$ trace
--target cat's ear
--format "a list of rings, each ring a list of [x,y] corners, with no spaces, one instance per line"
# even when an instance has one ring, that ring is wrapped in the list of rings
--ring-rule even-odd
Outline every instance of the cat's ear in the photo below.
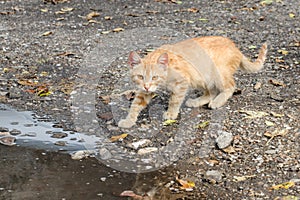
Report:
[[[157,61],[157,65],[158,64],[161,66],[165,69],[167,68],[169,61],[168,54],[166,53],[162,53],[164,54],[161,54]]]
[[[128,62],[129,66],[132,68],[137,65],[141,63],[141,59],[139,55],[134,51],[131,51],[129,55]]]

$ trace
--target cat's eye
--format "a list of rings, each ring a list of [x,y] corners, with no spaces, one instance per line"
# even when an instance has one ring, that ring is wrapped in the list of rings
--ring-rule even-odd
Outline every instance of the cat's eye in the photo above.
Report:
[[[137,75],[137,78],[141,80],[143,80],[145,78],[141,75]]]
[[[158,78],[158,76],[154,76],[153,75],[152,80],[157,80]]]

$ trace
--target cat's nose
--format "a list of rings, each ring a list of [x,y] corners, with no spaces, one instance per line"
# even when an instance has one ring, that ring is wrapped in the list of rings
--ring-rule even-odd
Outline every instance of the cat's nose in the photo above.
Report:
[[[144,88],[147,92],[149,90],[150,86],[150,84],[144,84]]]

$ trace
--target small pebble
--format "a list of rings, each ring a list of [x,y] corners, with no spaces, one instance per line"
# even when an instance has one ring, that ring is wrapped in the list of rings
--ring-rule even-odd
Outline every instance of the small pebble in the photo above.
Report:
[[[232,133],[227,132],[223,131],[222,130],[219,134],[219,135],[216,140],[216,142],[219,148],[222,149],[223,149],[229,146],[233,140],[233,136]]]
[[[100,157],[101,159],[106,160],[111,158],[112,156],[112,155],[109,151],[109,150],[105,148],[101,148],[99,151]]]

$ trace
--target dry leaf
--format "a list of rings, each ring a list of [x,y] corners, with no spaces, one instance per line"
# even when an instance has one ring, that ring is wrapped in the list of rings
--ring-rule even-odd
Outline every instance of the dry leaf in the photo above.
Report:
[[[112,31],[102,31],[101,34],[108,34]]]
[[[196,126],[196,128],[204,129],[205,128],[209,125],[210,121],[205,121],[201,123]]]
[[[189,12],[195,13],[199,12],[199,9],[195,8],[190,8],[186,10]]]
[[[273,79],[269,80],[269,82],[275,86],[285,86],[284,82],[282,81],[277,80]]]
[[[100,16],[100,13],[94,11],[92,12],[87,15],[86,16],[86,20],[91,20],[92,18]]]
[[[113,32],[119,32],[124,31],[124,28],[119,28],[121,27],[113,29]]]
[[[280,114],[273,112],[271,112],[271,115],[275,117],[283,117],[284,115],[285,114]]]
[[[276,130],[270,133],[271,132],[265,132],[264,135],[265,136],[270,138],[267,142],[266,144],[268,145],[271,140],[275,137],[280,136],[285,136],[288,132],[288,130],[286,129],[282,129],[280,132],[277,128]]]
[[[182,186],[179,188],[189,191],[193,190],[194,186],[195,188],[195,183],[193,181],[185,180],[180,179],[176,178],[176,181]]]
[[[261,111],[257,111],[243,110],[239,110],[240,113],[243,113],[249,115],[245,117],[245,119],[249,119],[260,118],[268,115],[268,113]]]
[[[227,147],[222,149],[222,151],[224,151],[226,153],[230,154],[231,153],[235,153],[236,152],[234,147],[233,146],[229,146]]]
[[[25,86],[37,86],[38,83],[37,82],[33,82],[29,80],[18,80],[18,82],[17,80],[18,84]]]
[[[48,36],[54,33],[52,31],[48,31],[46,32],[45,32],[41,35],[44,36]]]
[[[69,52],[63,52],[55,55],[58,56],[71,56],[75,55],[75,53]]]
[[[132,191],[123,191],[120,195],[120,196],[125,197],[130,197],[134,200],[144,200],[145,198],[145,200],[147,199],[142,196],[136,194]]]
[[[273,122],[266,120],[265,123],[267,126],[274,126],[275,124]]]
[[[290,182],[287,182],[273,186],[269,189],[272,190],[286,189],[290,189],[288,188],[295,186],[295,183],[292,181],[288,181]]]
[[[113,135],[110,139],[111,142],[113,142],[121,140],[128,136],[129,135],[125,133],[120,135],[114,136]]]
[[[177,122],[177,120],[172,120],[168,119],[170,120],[165,120],[163,123],[164,126],[168,126],[173,124]]]
[[[105,16],[104,19],[107,20],[112,20],[113,17],[111,16]]]
[[[245,181],[246,180],[250,178],[256,177],[256,175],[248,175],[244,176],[233,176],[235,182]]]
[[[62,8],[61,11],[64,12],[70,12],[74,10],[74,8],[68,7],[64,7],[66,8]]]
[[[288,51],[283,49],[279,49],[278,52],[279,53],[284,54],[282,55],[287,55],[288,53]]]

